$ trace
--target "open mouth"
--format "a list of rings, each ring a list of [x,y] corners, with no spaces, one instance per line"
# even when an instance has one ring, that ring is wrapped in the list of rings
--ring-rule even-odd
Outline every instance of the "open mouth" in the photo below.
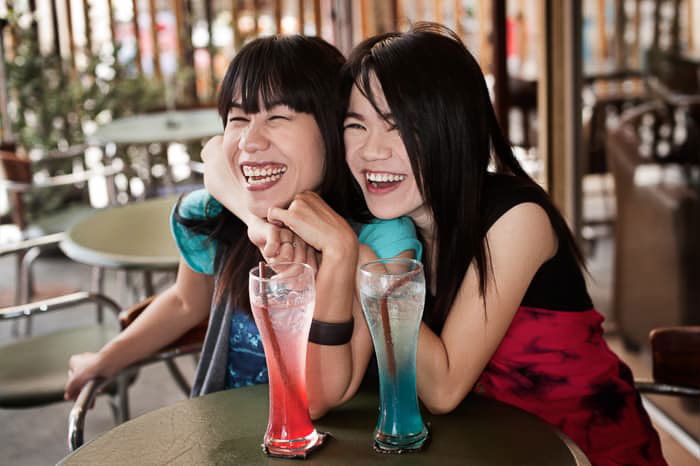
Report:
[[[258,164],[247,163],[241,165],[242,172],[248,185],[252,187],[269,187],[276,183],[284,174],[287,170],[286,165],[268,163]]]
[[[381,193],[391,191],[399,186],[400,183],[406,179],[406,175],[384,172],[374,172],[366,171],[365,176],[367,187],[370,192]]]

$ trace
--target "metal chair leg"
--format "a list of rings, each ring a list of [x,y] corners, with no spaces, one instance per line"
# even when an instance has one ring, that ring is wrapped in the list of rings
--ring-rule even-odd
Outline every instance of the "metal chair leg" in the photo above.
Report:
[[[125,371],[118,375],[116,380],[117,388],[117,399],[118,405],[119,423],[127,422],[130,418],[130,413],[128,395],[129,374]]]
[[[173,378],[178,386],[183,392],[188,398],[191,392],[191,387],[175,362],[171,359],[166,359],[165,363]]]
[[[35,294],[33,275],[32,272],[34,263],[40,255],[42,251],[39,247],[35,247],[28,250],[22,257],[21,270],[21,281],[22,285],[21,294],[21,303],[28,303]],[[31,336],[32,330],[32,315],[26,317],[25,324],[25,337]]]
[[[92,267],[91,288],[92,291],[99,294],[103,294],[104,282],[104,269],[101,267]],[[98,303],[96,307],[97,322],[101,324],[103,321],[103,310],[102,306]]]

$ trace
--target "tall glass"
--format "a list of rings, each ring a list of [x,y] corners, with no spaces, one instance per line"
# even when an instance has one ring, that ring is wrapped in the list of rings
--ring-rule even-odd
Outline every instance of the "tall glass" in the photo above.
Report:
[[[315,429],[309,417],[306,384],[306,356],[310,326],[315,302],[314,274],[312,268],[306,264],[296,263],[262,264],[249,272],[249,295],[254,318],[261,335],[269,376],[269,413],[267,429],[264,436],[263,447],[269,455],[287,457],[303,457],[322,442],[322,438]]]
[[[388,259],[365,263],[360,268],[360,291],[363,311],[370,329],[379,368],[380,386],[380,410],[374,438],[375,449],[384,452],[401,452],[422,449],[428,438],[428,431],[422,419],[418,404],[416,386],[416,354],[418,334],[424,306],[425,292],[425,280],[421,262],[409,259]]]

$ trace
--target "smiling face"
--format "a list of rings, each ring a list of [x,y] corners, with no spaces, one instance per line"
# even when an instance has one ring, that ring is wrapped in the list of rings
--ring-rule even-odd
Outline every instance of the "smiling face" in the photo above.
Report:
[[[231,200],[239,205],[244,204],[255,216],[266,218],[269,207],[287,207],[297,193],[317,189],[323,176],[325,152],[322,136],[314,117],[307,113],[297,112],[283,104],[272,105],[267,110],[261,103],[259,113],[245,113],[238,100],[234,98],[227,120],[223,138],[223,155],[226,161],[227,174],[240,189],[232,190],[238,198]],[[225,175],[225,173],[209,173],[209,178]],[[205,185],[207,175],[205,171]]]
[[[424,203],[415,179],[407,152],[378,80],[372,74],[370,83],[379,113],[357,87],[353,86],[344,125],[344,138],[346,150],[346,159],[354,177],[360,185],[369,209],[376,218],[388,219],[407,215],[414,217],[420,213]]]

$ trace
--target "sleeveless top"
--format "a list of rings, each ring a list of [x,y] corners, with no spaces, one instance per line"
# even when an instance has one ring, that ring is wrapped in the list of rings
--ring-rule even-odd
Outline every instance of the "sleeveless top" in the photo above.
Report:
[[[225,305],[212,308],[208,330],[193,386],[193,395],[200,395],[214,391],[269,382],[261,338],[251,313],[241,309],[230,309]],[[422,253],[422,245],[416,238],[415,228],[408,217],[390,220],[375,220],[368,224],[355,226],[359,242],[370,246],[380,258],[392,257],[405,250],[414,250],[418,259]],[[183,259],[191,269],[199,273],[213,275],[217,243],[204,235],[194,233],[180,223],[171,214],[171,229]],[[214,217],[223,210],[223,206],[204,190],[200,189],[187,194],[181,201],[178,214],[187,219],[201,219]]]
[[[564,238],[559,236],[557,254],[541,266],[534,277],[505,336],[475,385],[475,392],[519,407],[541,418],[571,437],[589,458],[593,465],[665,465],[658,436],[652,425],[635,388],[631,371],[608,347],[603,337],[602,316],[594,308],[586,288],[584,277],[573,253],[567,246]],[[518,204],[532,202],[544,208],[552,220],[553,206],[546,193],[537,186],[512,176],[490,174],[486,180],[484,195],[484,217],[486,221],[484,233],[505,213]]]

